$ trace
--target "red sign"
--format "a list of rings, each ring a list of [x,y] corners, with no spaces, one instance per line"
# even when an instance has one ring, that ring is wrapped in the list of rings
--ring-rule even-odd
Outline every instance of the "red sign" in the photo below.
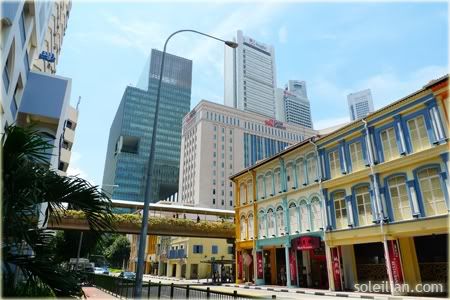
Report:
[[[394,284],[403,284],[403,276],[401,262],[400,254],[397,241],[395,240],[389,240],[388,243],[388,249],[390,261],[392,276],[392,277]]]
[[[341,274],[340,261],[339,248],[331,248],[331,255],[332,263],[333,275],[335,290],[338,291],[342,290],[341,281]]]
[[[238,279],[242,279],[243,269],[243,262],[242,255],[239,251],[238,254]]]
[[[310,250],[315,249],[320,247],[320,239],[319,237],[305,236],[303,237],[299,237],[296,242],[297,250]]]
[[[297,285],[297,272],[296,255],[295,248],[293,247],[291,247],[289,253],[289,264],[290,268],[291,284],[296,285]]]
[[[257,269],[257,279],[263,279],[263,257],[262,252],[258,252],[256,253]]]
[[[265,120],[265,125],[276,128],[280,129],[284,129],[285,130],[286,128],[283,123],[283,122],[273,119],[268,119],[270,120]]]

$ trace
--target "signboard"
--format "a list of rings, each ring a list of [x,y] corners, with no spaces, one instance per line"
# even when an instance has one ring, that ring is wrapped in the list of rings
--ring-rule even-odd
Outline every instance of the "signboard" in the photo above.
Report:
[[[338,291],[342,290],[341,281],[341,276],[340,261],[339,248],[331,248],[332,267],[333,273],[333,278],[334,282],[335,290]]]
[[[267,46],[265,44],[258,42],[257,41],[253,39],[248,37],[244,37],[244,42],[245,42],[254,47],[261,49],[261,50],[268,51]]]
[[[296,285],[297,285],[297,272],[296,255],[295,248],[293,247],[291,247],[289,253],[289,264],[290,270],[291,284]]]
[[[256,252],[257,268],[257,279],[263,279],[263,257],[262,252]]]
[[[276,128],[286,130],[286,128],[283,123],[283,122],[273,119],[268,119],[270,120],[265,120],[265,125]]]
[[[55,62],[55,58],[56,59],[54,54],[50,52],[44,51],[42,51],[39,55],[39,59],[42,59],[49,62]]]
[[[391,267],[392,275],[392,277],[394,284],[403,284],[403,274],[402,270],[400,254],[397,241],[395,240],[389,240],[388,243],[388,249]]]
[[[320,239],[319,237],[305,236],[303,237],[299,237],[296,241],[296,246],[297,250],[312,250],[320,247]]]

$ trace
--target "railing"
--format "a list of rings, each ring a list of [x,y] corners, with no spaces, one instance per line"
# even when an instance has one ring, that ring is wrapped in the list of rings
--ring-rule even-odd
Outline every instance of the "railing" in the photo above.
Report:
[[[142,299],[158,299],[162,298],[177,299],[274,299],[276,296],[267,297],[255,296],[238,294],[236,290],[232,292],[226,292],[211,290],[210,287],[200,288],[199,285],[191,286],[193,285],[169,284],[163,284],[160,282],[157,283],[149,281],[150,282],[143,282],[142,291]],[[120,298],[133,299],[133,291],[136,281],[107,275],[89,273],[85,273],[84,275],[88,283],[95,285],[96,287],[104,290]]]

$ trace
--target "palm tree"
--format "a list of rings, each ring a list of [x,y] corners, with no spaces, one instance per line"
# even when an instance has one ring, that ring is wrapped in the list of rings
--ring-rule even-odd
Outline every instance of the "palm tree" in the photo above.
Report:
[[[54,262],[54,251],[52,251],[53,233],[37,225],[40,217],[46,221],[50,214],[56,217],[57,223],[68,208],[84,211],[92,232],[100,237],[102,231],[113,231],[112,220],[111,201],[107,195],[85,180],[74,176],[61,176],[49,168],[48,161],[48,152],[53,146],[45,141],[35,129],[11,126],[6,129],[6,139],[3,146],[2,220],[2,268],[3,296],[37,296],[40,291],[45,290],[56,296],[79,296],[82,292],[77,279],[74,275],[63,269]],[[41,207],[46,207],[45,212],[40,216]]]

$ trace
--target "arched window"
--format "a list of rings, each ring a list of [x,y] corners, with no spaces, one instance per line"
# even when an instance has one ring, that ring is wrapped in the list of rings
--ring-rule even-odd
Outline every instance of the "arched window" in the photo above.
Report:
[[[281,182],[281,174],[279,169],[278,169],[274,171],[274,178],[275,194],[280,193],[278,192],[282,191]]]
[[[258,219],[258,238],[261,239],[265,238],[266,236],[266,217],[263,211],[260,211]]]
[[[391,198],[392,205],[394,213],[394,220],[398,221],[412,218],[412,211],[410,205],[406,183],[406,177],[401,175],[393,177],[388,180],[389,193]]]
[[[317,231],[323,228],[322,217],[321,205],[320,200],[316,197],[314,197],[311,201],[311,215],[312,231]]]
[[[249,239],[253,239],[254,237],[254,220],[253,215],[251,212],[248,216],[248,221],[247,219],[248,227],[248,235]]]
[[[301,186],[303,185],[305,180],[304,179],[304,172],[303,159],[298,159],[296,162],[296,168],[297,182],[297,186]]]
[[[250,203],[254,202],[253,201],[253,184],[251,180],[247,182],[247,190],[246,188],[247,195],[246,195],[247,197],[247,201]]]
[[[284,211],[282,207],[280,205],[277,209],[276,213],[277,217],[277,224],[278,234],[280,235],[284,235],[286,231],[285,228]]]
[[[345,194],[343,191],[339,191],[334,193],[333,198],[335,210],[336,226],[337,229],[347,228],[348,227],[347,216],[347,210],[345,200]]]
[[[272,173],[269,173],[265,175],[265,196],[268,197],[273,196],[272,176]]]
[[[264,182],[264,178],[263,176],[259,176],[257,180],[257,187],[258,199],[264,199],[265,197]]]
[[[316,158],[314,155],[310,155],[307,159],[307,168],[308,180],[308,184],[312,184],[313,182],[317,180],[317,173]]]
[[[267,212],[267,217],[268,235],[270,237],[274,237],[275,235],[275,219],[273,209],[269,209]]]
[[[300,201],[300,218],[301,228],[301,232],[306,232],[310,230],[309,213],[309,212],[306,201],[302,201],[301,203]]]
[[[372,215],[371,202],[369,191],[369,186],[362,186],[355,189],[355,197],[358,214],[359,226],[364,226],[372,224],[372,219],[373,219]]]
[[[298,220],[298,218],[297,207],[295,203],[290,203],[289,208],[289,215],[290,229],[290,233],[292,234],[301,232],[300,231]]]
[[[294,175],[292,164],[287,164],[286,167],[286,178],[288,191],[292,189],[295,185],[294,180],[295,180]]]
[[[243,205],[247,203],[246,194],[247,194],[246,189],[246,185],[243,183],[241,183],[239,187],[239,191],[240,201],[241,205]]]
[[[245,217],[246,216],[241,216],[240,223],[240,234],[241,240],[246,240],[247,238],[247,221]]]
[[[438,168],[431,167],[421,170],[418,174],[419,181],[422,198],[424,204],[425,210],[427,216],[438,215],[447,213],[447,209],[441,184],[439,172]]]

